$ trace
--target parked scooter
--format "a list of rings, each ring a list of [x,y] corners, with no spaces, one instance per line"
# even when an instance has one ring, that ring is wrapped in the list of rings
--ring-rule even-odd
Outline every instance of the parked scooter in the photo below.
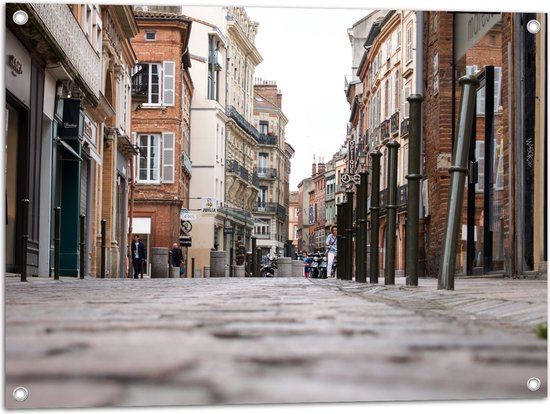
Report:
[[[327,263],[328,265],[327,259],[325,255],[322,255],[320,260],[319,267],[319,272],[318,277],[321,279],[327,279]]]
[[[310,268],[310,278],[326,278],[327,273],[326,272],[326,259],[322,255],[318,253],[313,253],[315,254],[310,255],[311,259]]]
[[[260,269],[260,277],[274,277],[275,269],[277,269],[277,257],[273,256],[263,256],[262,261]]]

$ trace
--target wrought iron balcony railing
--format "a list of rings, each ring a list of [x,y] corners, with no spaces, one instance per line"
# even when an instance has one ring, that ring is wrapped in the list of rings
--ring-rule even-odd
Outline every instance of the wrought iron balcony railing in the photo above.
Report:
[[[397,205],[400,207],[406,206],[408,197],[408,184],[407,186],[406,184],[399,187],[398,186],[397,197]]]
[[[226,114],[236,122],[239,127],[240,127],[251,136],[258,142],[260,139],[260,135],[257,129],[252,125],[237,111],[235,107],[228,105],[226,109]]]
[[[390,119],[391,129],[391,134],[397,134],[399,131],[399,112],[395,112],[391,117]]]
[[[401,136],[403,137],[408,136],[409,132],[409,118],[405,118],[401,123]]]
[[[259,144],[276,146],[278,143],[278,138],[276,135],[272,135],[260,133],[259,136],[258,142]]]
[[[277,178],[277,170],[276,168],[258,167],[254,170],[260,179],[273,179]]]

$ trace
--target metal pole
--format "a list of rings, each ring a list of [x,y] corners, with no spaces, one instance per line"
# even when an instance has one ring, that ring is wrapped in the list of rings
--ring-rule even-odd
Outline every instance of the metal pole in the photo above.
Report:
[[[251,276],[258,276],[260,275],[256,273],[256,263],[257,257],[256,253],[257,245],[257,241],[256,237],[252,237],[251,261],[252,263],[249,271]]]
[[[489,98],[494,96],[494,66],[485,66],[485,130],[484,159],[484,200],[483,211],[484,215],[483,236],[483,267],[484,273],[490,272],[492,268],[493,250],[493,233],[491,229],[493,202],[492,198],[493,194],[493,165],[494,111],[494,100]]]
[[[234,276],[234,262],[233,264],[234,258],[234,249],[232,246],[230,249],[230,253],[229,266],[230,264],[229,271],[229,276],[232,277]]]
[[[395,251],[396,241],[395,237],[396,231],[397,192],[397,170],[398,156],[397,152],[400,145],[395,139],[386,144],[389,150],[388,163],[388,201],[386,206],[387,212],[387,223],[385,261],[386,264],[384,273],[385,277],[385,285],[395,285]]]
[[[367,279],[366,274],[366,250],[367,240],[366,236],[367,226],[367,212],[368,172],[360,172],[360,183],[358,189],[357,202],[356,217],[357,215],[358,228],[356,240],[356,282],[366,283]]]
[[[80,215],[80,252],[79,256],[80,264],[80,279],[84,279],[85,265],[85,222],[86,216],[84,215]]]
[[[346,252],[347,242],[347,234],[346,230],[347,220],[347,202],[344,201],[341,205],[341,213],[342,217],[341,222],[341,227],[339,231],[341,235],[341,239],[340,239],[338,248],[341,252],[340,256],[341,260],[340,273],[339,279],[345,280],[347,276],[347,262],[346,264],[347,256]]]
[[[27,262],[28,240],[29,237],[28,232],[28,210],[30,199],[23,199],[21,203],[22,205],[21,213],[22,215],[22,221],[21,254],[21,281],[23,282],[27,281]]]
[[[343,260],[342,255],[343,247],[343,239],[342,234],[344,226],[343,223],[343,205],[344,204],[340,203],[336,205],[336,214],[337,236],[337,243],[336,266],[336,277],[340,279],[343,272]]]
[[[345,216],[346,218],[346,222],[345,227],[347,240],[345,250],[344,252],[346,257],[346,272],[344,276],[345,280],[352,280],[354,272],[353,271],[353,211],[354,193],[349,189],[346,194],[347,194],[347,199],[345,207],[347,211]]]
[[[172,272],[173,268],[172,263],[172,250],[170,249],[168,253],[168,259],[169,269],[169,273],[168,277],[171,278],[172,276]]]
[[[460,78],[461,92],[459,111],[458,126],[452,164],[449,170],[451,177],[449,192],[445,230],[442,250],[438,283],[438,289],[454,290],[454,276],[461,212],[462,208],[465,179],[468,172],[467,166],[472,124],[474,117],[476,92],[479,82],[473,75]]]
[[[194,278],[195,272],[195,257],[192,257],[191,262],[191,278]]]
[[[60,243],[61,221],[61,207],[55,207],[55,217],[54,224],[55,228],[54,235],[54,280],[59,280],[60,268]]]
[[[370,283],[378,283],[379,275],[379,217],[380,209],[379,205],[380,195],[380,163],[381,151],[375,150],[370,154],[372,167],[371,188],[371,238],[370,261]]]
[[[421,154],[420,150],[421,136],[421,108],[423,97],[418,94],[414,94],[407,99],[410,105],[410,119],[409,142],[408,169],[406,177],[408,181],[407,218],[406,221],[406,284],[410,286],[418,286],[418,267],[419,245],[418,235],[420,196],[420,181],[422,177],[420,169],[420,162]]]
[[[106,220],[102,218],[101,223],[101,273],[100,278],[105,278],[106,258]]]
[[[257,248],[255,253],[256,257],[256,265],[255,274],[258,276],[260,276],[261,254],[261,248]]]
[[[470,276],[473,275],[473,266],[475,258],[475,200],[476,196],[475,189],[478,173],[478,163],[475,156],[476,138],[476,120],[474,116],[472,124],[472,128],[469,152],[469,164],[470,168],[467,192],[467,233],[466,274]]]

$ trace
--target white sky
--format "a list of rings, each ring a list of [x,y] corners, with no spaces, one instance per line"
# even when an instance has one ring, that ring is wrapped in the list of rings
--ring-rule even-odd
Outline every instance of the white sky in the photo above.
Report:
[[[246,7],[248,16],[259,23],[256,46],[263,59],[262,63],[256,68],[255,76],[268,80],[275,80],[283,95],[282,109],[289,121],[286,130],[286,140],[296,151],[292,164],[292,170],[290,178],[290,190],[297,190],[297,184],[303,179],[311,175],[311,166],[314,153],[318,161],[320,156],[327,162],[344,142],[346,137],[346,126],[349,118],[350,110],[344,91],[344,77],[351,74],[351,48],[347,31],[354,23],[367,15],[371,10],[286,8]]]

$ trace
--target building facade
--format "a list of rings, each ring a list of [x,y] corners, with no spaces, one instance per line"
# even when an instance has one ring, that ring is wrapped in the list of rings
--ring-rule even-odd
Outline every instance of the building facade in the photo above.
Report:
[[[7,272],[20,272],[22,260],[20,245],[23,223],[21,200],[29,199],[27,274],[38,276],[51,276],[54,265],[54,229],[56,225],[56,207],[60,209],[59,275],[78,277],[82,261],[85,275],[97,275],[98,239],[103,212],[103,195],[115,190],[115,182],[105,182],[106,173],[117,166],[105,159],[105,154],[121,154],[121,169],[133,150],[126,151],[131,105],[131,95],[129,89],[130,69],[136,61],[129,40],[138,30],[130,8],[125,6],[38,4],[12,4],[6,6],[7,18],[6,43],[8,54],[6,77],[7,135],[6,169],[17,173],[5,176],[7,197],[6,268]],[[114,221],[123,222],[127,202],[124,196],[108,218],[110,225],[107,271],[114,276],[124,264],[118,253],[124,244],[124,228],[113,225]],[[17,9],[28,13],[30,23],[20,26],[13,24],[12,15]],[[85,251],[80,250],[80,233],[85,233]],[[81,228],[81,215],[85,221]],[[104,151],[112,143],[112,149]]]
[[[139,158],[134,166],[135,182],[135,195],[133,200],[132,229],[133,234],[138,234],[146,246],[149,258],[152,246],[170,248],[174,242],[178,242],[181,233],[180,210],[188,207],[191,170],[189,159],[190,133],[190,102],[193,91],[189,72],[190,62],[188,47],[191,25],[191,21],[181,14],[150,6],[147,10],[134,10],[141,33],[132,41],[139,63],[134,78],[134,94],[142,94],[142,101],[139,108],[133,114],[133,141],[139,149]]]
[[[288,189],[290,159],[294,153],[293,149],[285,142],[285,128],[288,121],[282,110],[282,96],[274,81],[267,81],[257,80],[254,86],[254,125],[260,134],[255,153],[256,165],[253,170],[259,179],[259,190],[254,212],[255,229],[254,235],[257,239],[257,246],[262,249],[262,254],[283,255],[285,244],[289,239],[288,228],[289,206],[289,187]]]

